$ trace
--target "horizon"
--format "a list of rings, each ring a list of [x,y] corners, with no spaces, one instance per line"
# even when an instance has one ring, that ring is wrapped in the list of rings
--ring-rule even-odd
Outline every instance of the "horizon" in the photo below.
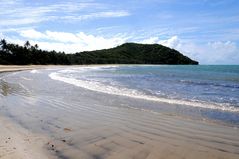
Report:
[[[178,0],[158,0],[126,1],[116,2],[108,0],[101,1],[95,0],[80,0],[82,1],[72,0],[67,2],[63,2],[56,0],[49,2],[45,0],[30,3],[25,0],[12,0],[6,1],[0,0],[0,39],[6,39],[8,42],[23,45],[25,41],[29,40],[31,44],[38,44],[40,49],[62,51],[69,53],[105,49],[115,47],[128,42],[147,44],[160,44],[177,50],[183,54],[194,60],[199,61],[200,65],[239,65],[239,32],[238,28],[239,24],[239,1],[233,0],[214,0],[210,1],[206,0],[197,0],[192,2],[188,0],[181,2]]]

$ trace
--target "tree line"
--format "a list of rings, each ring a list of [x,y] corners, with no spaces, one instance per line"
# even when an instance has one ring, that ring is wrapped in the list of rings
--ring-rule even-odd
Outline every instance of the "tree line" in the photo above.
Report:
[[[3,38],[0,42],[0,64],[11,65],[27,65],[31,64],[38,65],[46,65],[50,64],[57,65],[87,64],[198,64],[198,62],[190,59],[182,54],[176,50],[157,44],[146,44],[126,43],[122,45],[118,46],[114,48],[92,51],[87,51],[69,54],[63,52],[49,51],[39,49],[38,44],[32,45],[27,40],[23,46],[17,44],[9,43]]]
[[[63,52],[49,51],[39,49],[38,45],[37,44],[33,45],[31,45],[29,41],[25,42],[24,46],[21,46],[17,44],[7,43],[6,39],[2,39],[0,42],[0,64],[5,64],[24,65],[33,64],[37,65],[56,64],[71,64],[69,59],[67,55]]]

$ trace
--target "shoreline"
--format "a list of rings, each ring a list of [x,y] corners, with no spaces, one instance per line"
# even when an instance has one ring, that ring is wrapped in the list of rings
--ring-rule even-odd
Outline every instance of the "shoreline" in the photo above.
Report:
[[[123,65],[127,66],[129,64],[101,64],[103,65],[99,64],[94,64],[90,65],[0,65],[0,73],[8,72],[21,71],[27,70],[40,69],[56,68],[67,67],[87,67],[102,66],[102,67],[107,66],[125,66]]]
[[[88,97],[88,91],[81,89],[87,95],[79,96],[80,101],[84,103],[82,108],[83,112],[79,111],[75,118],[76,111],[72,110],[66,110],[71,112],[65,118],[70,120],[65,123],[61,120],[53,122],[45,117],[49,116],[52,118],[60,116],[60,113],[66,113],[56,109],[56,114],[46,114],[41,118],[34,118],[30,117],[25,119],[26,125],[31,124],[32,120],[36,120],[37,125],[32,124],[38,129],[42,125],[44,129],[49,130],[49,132],[53,131],[56,136],[52,137],[50,133],[44,135],[40,133],[33,132],[20,125],[17,118],[13,119],[0,115],[0,127],[2,131],[0,133],[0,156],[4,159],[18,158],[23,159],[27,159],[39,157],[39,158],[76,158],[80,156],[82,158],[107,158],[111,159],[124,158],[145,158],[149,159],[166,158],[178,159],[179,158],[227,158],[236,159],[239,155],[239,151],[235,148],[239,147],[239,137],[237,136],[239,129],[215,122],[189,119],[183,117],[160,113],[156,114],[150,112],[124,108],[114,108],[109,109],[107,106],[97,107],[92,104],[89,100],[97,95],[96,101],[102,98],[99,92]],[[41,69],[47,68],[62,67],[60,66],[40,66],[36,67],[34,66],[18,67],[16,68],[12,67],[6,67],[5,72],[18,70]],[[28,113],[19,107],[20,111],[25,114],[20,114],[20,118]],[[90,109],[85,109],[84,104],[90,104]],[[33,110],[32,115],[42,116],[36,111],[35,115]],[[112,97],[103,94],[103,98]],[[9,106],[11,101],[6,101]],[[55,103],[52,103],[52,106],[56,107]],[[89,65],[78,65],[84,67]],[[77,106],[81,109],[81,104]],[[78,124],[73,122],[78,120]],[[84,122],[92,123],[88,125]],[[58,107],[66,106],[63,104]]]
[[[52,66],[48,66],[46,65],[47,66],[41,65],[21,65],[23,66],[19,65],[0,65],[0,73],[9,72],[22,71],[27,70],[38,69],[50,67]]]

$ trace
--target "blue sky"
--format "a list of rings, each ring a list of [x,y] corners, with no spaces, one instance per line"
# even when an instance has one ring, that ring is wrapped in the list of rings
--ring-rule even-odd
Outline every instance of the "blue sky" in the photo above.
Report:
[[[50,0],[37,0],[33,1],[21,0],[0,0],[0,38],[5,38],[9,41],[21,44],[28,40],[32,43],[38,43],[42,49],[70,52],[79,52],[79,51],[100,49],[113,47],[126,42],[151,43],[158,43],[178,50],[184,54],[192,58],[197,60],[202,64],[239,64],[239,0],[127,0],[116,1],[110,0],[72,0],[68,1]]]

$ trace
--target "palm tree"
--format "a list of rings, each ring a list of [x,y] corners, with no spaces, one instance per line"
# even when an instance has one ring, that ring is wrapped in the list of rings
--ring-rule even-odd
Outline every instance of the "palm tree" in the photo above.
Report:
[[[24,45],[24,47],[28,49],[30,46],[30,42],[28,41],[26,41]]]
[[[2,51],[6,51],[7,47],[7,43],[5,39],[2,39],[0,42],[0,44]]]
[[[39,48],[38,44],[35,44],[34,46],[36,50]]]

